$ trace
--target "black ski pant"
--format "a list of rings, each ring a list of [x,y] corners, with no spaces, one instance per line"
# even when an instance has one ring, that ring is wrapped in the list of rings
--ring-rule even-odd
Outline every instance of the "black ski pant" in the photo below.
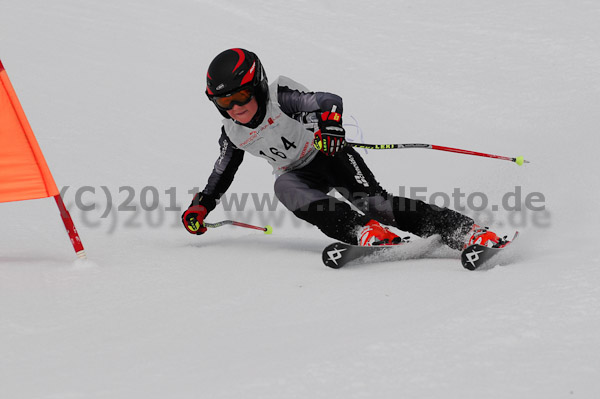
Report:
[[[374,219],[383,224],[396,227],[401,230],[422,237],[439,234],[445,244],[455,249],[462,249],[466,234],[470,231],[474,221],[470,218],[451,209],[438,207],[418,200],[391,195],[382,188],[360,155],[351,147],[347,147],[332,157],[320,153],[305,167],[288,172],[278,177],[275,182],[275,194],[284,205],[298,217],[316,226],[328,236],[336,240],[353,244],[358,242],[357,233],[369,220]],[[327,194],[334,188],[348,201],[340,200]]]

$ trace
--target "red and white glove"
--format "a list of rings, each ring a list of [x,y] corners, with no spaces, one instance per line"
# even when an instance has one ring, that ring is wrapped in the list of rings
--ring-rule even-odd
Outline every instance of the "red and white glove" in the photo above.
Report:
[[[203,234],[208,230],[204,225],[204,219],[208,212],[204,206],[200,205],[191,205],[182,215],[182,222],[189,233],[199,235]]]
[[[333,106],[332,111],[327,111],[322,113],[319,122],[318,120],[319,130],[315,132],[314,141],[314,146],[320,151],[329,156],[333,156],[343,148],[346,144],[345,137],[345,131],[342,125],[342,115],[334,111],[337,107]]]

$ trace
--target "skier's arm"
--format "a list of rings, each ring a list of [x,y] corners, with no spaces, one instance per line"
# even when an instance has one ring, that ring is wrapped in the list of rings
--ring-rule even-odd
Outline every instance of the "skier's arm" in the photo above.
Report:
[[[244,151],[236,148],[226,135],[223,128],[219,141],[221,150],[220,155],[215,164],[212,172],[204,189],[195,195],[189,207],[182,215],[182,221],[189,233],[196,234],[202,234],[207,231],[203,225],[204,217],[216,207],[217,200],[225,193],[232,183],[239,166],[243,160]]]
[[[291,89],[286,86],[278,86],[278,102],[281,108],[286,114],[291,115],[301,112],[322,112],[331,111],[334,105],[337,113],[343,114],[343,102],[341,97],[335,94],[326,92],[303,92]]]
[[[326,155],[333,156],[341,150],[346,144],[345,137],[345,131],[342,125],[342,119],[343,105],[341,97],[332,93],[324,92],[301,92],[297,90],[293,90],[285,86],[278,86],[278,102],[282,110],[287,114],[291,116],[303,113],[309,113],[313,112],[317,114],[319,130],[315,132],[314,146]]]
[[[228,189],[232,183],[239,166],[243,162],[244,151],[237,148],[230,140],[226,134],[224,128],[222,128],[222,133],[219,140],[220,148],[220,155],[215,164],[212,172],[204,189],[199,194],[206,198],[206,206],[209,213],[216,206],[216,202]]]

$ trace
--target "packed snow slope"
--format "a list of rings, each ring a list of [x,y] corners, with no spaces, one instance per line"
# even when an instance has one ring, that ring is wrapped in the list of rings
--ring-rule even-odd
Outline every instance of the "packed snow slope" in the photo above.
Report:
[[[0,55],[86,246],[89,261],[76,261],[52,199],[0,204],[0,397],[9,399],[150,398],[592,398],[600,396],[600,258],[597,251],[600,97],[600,4],[595,1],[365,1],[343,0],[321,1],[82,0],[2,0],[0,10]],[[180,209],[188,206],[193,188],[203,186],[218,155],[220,116],[204,96],[205,69],[216,54],[231,46],[254,50],[261,58],[270,80],[284,74],[315,90],[336,92],[344,98],[348,137],[358,140],[357,122],[367,143],[429,143],[529,159],[531,163],[520,167],[509,162],[426,150],[370,151],[363,156],[386,188],[465,210],[503,234],[521,230],[519,252],[511,264],[477,272],[465,271],[455,259],[413,260],[329,269],[321,265],[320,250],[331,241],[315,229],[296,220],[272,198],[273,177],[266,161],[247,156],[223,205],[210,214],[211,222],[229,218],[274,227],[274,235],[231,227],[215,229],[200,237],[188,235],[179,224]]]

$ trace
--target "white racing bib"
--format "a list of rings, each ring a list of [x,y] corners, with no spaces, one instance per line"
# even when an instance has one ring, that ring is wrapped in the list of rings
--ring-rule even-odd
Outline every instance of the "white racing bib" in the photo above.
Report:
[[[286,115],[281,109],[277,101],[277,87],[282,85],[305,92],[309,92],[305,87],[285,77],[280,77],[269,87],[269,99],[264,120],[258,127],[253,129],[240,125],[229,119],[222,120],[226,134],[234,145],[238,148],[248,152],[255,156],[266,159],[272,166],[276,175],[280,175],[288,171],[302,167],[309,163],[319,151],[313,145],[314,135],[304,124]]]

